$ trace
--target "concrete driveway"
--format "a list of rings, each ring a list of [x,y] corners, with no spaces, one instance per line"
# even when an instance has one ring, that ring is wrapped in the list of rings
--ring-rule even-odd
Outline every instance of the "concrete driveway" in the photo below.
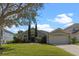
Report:
[[[79,56],[79,46],[75,45],[59,45],[55,46],[61,48],[70,53],[74,55]]]

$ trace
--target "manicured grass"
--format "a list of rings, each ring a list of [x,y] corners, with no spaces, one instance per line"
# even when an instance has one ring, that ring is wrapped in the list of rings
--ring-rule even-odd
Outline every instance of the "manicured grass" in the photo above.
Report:
[[[62,49],[56,47],[52,45],[42,44],[38,44],[34,43],[36,44],[32,43],[29,43],[25,44],[5,44],[2,46],[6,48],[1,51],[1,49],[0,52],[3,52],[1,53],[0,54],[0,55],[5,56],[69,56],[73,55],[67,52]]]

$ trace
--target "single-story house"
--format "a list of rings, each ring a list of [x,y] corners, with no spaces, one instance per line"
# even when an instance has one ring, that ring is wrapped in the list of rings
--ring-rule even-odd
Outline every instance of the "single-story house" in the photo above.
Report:
[[[1,43],[7,43],[7,41],[9,41],[13,40],[13,35],[15,34],[9,31],[4,29],[3,32],[3,36],[1,40]]]
[[[68,33],[67,33],[62,29],[59,28],[53,31],[49,34],[49,40],[48,38],[47,43],[52,44],[68,44],[69,42],[69,40],[68,35],[69,37]]]
[[[48,34],[50,35],[48,35],[49,37],[47,41],[48,44],[66,44],[70,43],[71,39],[70,41],[69,36],[70,38],[74,38],[74,36],[77,40],[78,42],[79,40],[79,23],[76,23],[70,26],[65,29],[61,29],[59,28],[55,30]]]

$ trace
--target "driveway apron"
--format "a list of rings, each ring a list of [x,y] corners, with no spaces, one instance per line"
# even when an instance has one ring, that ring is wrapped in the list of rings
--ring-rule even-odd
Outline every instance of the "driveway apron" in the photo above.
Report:
[[[55,46],[61,48],[70,53],[74,55],[79,56],[79,46],[75,45],[59,45]]]

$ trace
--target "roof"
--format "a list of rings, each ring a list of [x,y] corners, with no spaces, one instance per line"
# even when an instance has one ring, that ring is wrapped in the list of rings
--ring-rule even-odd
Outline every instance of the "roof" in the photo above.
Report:
[[[79,23],[76,23],[72,25],[64,29],[64,30],[68,30],[66,29],[73,27],[74,26],[76,26],[74,27],[79,26]]]
[[[4,30],[4,31],[10,33],[11,34],[15,34],[5,29]]]
[[[75,34],[79,33],[79,30],[74,32],[71,34]]]
[[[63,29],[59,28],[55,30],[50,33],[66,33],[67,34]]]

